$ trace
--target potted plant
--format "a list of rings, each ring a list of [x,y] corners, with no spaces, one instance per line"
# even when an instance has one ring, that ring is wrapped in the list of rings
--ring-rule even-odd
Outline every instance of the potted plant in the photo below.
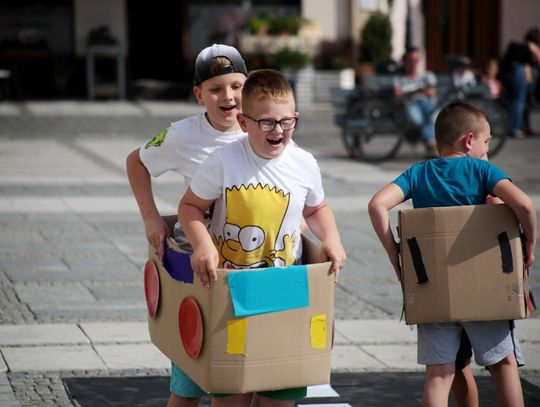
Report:
[[[311,57],[306,53],[298,50],[285,47],[280,49],[273,55],[272,60],[273,64],[276,69],[282,70],[284,74],[290,82],[295,94],[296,101],[298,105],[311,104],[313,101],[314,68],[310,65]]]
[[[273,17],[272,13],[268,11],[262,11],[259,13],[249,18],[248,22],[248,26],[250,30],[253,34],[260,35],[267,35],[269,32],[270,24]]]
[[[381,60],[390,59],[392,51],[392,26],[388,16],[380,12],[375,12],[370,15],[362,29],[360,37],[359,60],[360,61],[357,72],[361,78],[364,75],[374,73],[374,64]]]
[[[289,70],[297,71],[305,67],[309,63],[310,59],[309,55],[306,53],[301,51],[288,48],[280,48],[273,56],[273,64],[277,69],[282,70],[290,69]]]

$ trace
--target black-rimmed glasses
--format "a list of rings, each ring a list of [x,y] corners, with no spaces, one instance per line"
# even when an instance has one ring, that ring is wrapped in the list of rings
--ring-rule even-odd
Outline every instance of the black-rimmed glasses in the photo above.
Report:
[[[243,114],[245,117],[257,123],[261,131],[268,132],[273,131],[277,124],[279,124],[283,131],[286,131],[294,129],[297,123],[298,119],[297,117],[285,117],[280,120],[270,119],[271,118],[255,119],[244,113]]]

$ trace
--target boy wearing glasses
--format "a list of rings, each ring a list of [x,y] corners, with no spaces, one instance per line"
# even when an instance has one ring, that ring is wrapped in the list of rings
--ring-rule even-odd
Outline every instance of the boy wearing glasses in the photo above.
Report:
[[[291,265],[300,261],[302,252],[300,233],[302,215],[310,228],[321,241],[321,260],[331,260],[336,282],[346,258],[332,211],[325,201],[320,172],[314,156],[290,142],[298,119],[292,90],[288,82],[280,72],[268,68],[251,72],[242,89],[243,112],[236,115],[241,128],[248,133],[248,137],[217,150],[197,169],[190,186],[181,200],[178,213],[180,221],[193,248],[191,259],[193,271],[207,288],[217,277],[216,268],[254,268]],[[305,397],[306,387],[258,393],[260,406],[293,407],[296,399]],[[212,406],[249,406],[251,394],[214,396]],[[215,204],[210,227],[205,227],[204,216],[211,204]]]

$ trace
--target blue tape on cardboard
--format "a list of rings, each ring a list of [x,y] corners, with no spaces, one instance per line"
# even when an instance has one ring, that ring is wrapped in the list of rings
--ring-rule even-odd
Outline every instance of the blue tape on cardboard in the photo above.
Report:
[[[276,267],[259,270],[249,271],[230,272],[227,277],[229,288],[234,310],[235,317],[244,317],[305,307],[309,307],[309,292],[307,266],[303,265],[280,268]]]

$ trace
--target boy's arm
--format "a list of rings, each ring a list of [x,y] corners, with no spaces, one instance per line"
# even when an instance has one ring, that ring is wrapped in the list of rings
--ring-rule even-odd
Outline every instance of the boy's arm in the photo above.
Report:
[[[191,256],[191,263],[194,273],[198,275],[204,287],[209,287],[211,280],[217,280],[216,270],[219,262],[219,255],[210,235],[204,223],[204,216],[208,209],[214,201],[201,199],[189,188],[186,192],[179,203],[178,216],[183,229],[193,248],[193,253]]]
[[[509,206],[513,209],[523,229],[524,236],[525,256],[525,268],[531,267],[534,261],[534,253],[536,242],[537,220],[536,210],[530,198],[520,189],[508,179],[500,180],[495,186],[494,189],[495,194],[499,197]]]
[[[152,190],[151,181],[151,177],[147,169],[140,159],[139,150],[138,148],[128,155],[126,162],[126,169],[130,185],[138,205],[139,209],[145,228],[146,237],[154,249],[159,258],[162,259],[164,252],[164,241],[169,232],[168,228],[165,222],[161,217],[156,206]]]
[[[330,207],[329,207],[325,201],[314,207],[306,206],[303,211],[303,216],[307,224],[312,231],[322,242],[321,251],[321,261],[325,261],[330,260],[332,263],[330,273],[335,273],[334,281],[337,282],[339,277],[339,272],[346,262],[346,254],[342,244],[333,213]]]
[[[374,229],[387,253],[393,267],[399,280],[401,280],[401,271],[399,259],[399,248],[398,244],[395,240],[390,223],[389,216],[389,210],[401,203],[404,199],[404,195],[402,189],[398,186],[394,184],[389,184],[376,193],[370,201],[368,205],[369,215]]]

